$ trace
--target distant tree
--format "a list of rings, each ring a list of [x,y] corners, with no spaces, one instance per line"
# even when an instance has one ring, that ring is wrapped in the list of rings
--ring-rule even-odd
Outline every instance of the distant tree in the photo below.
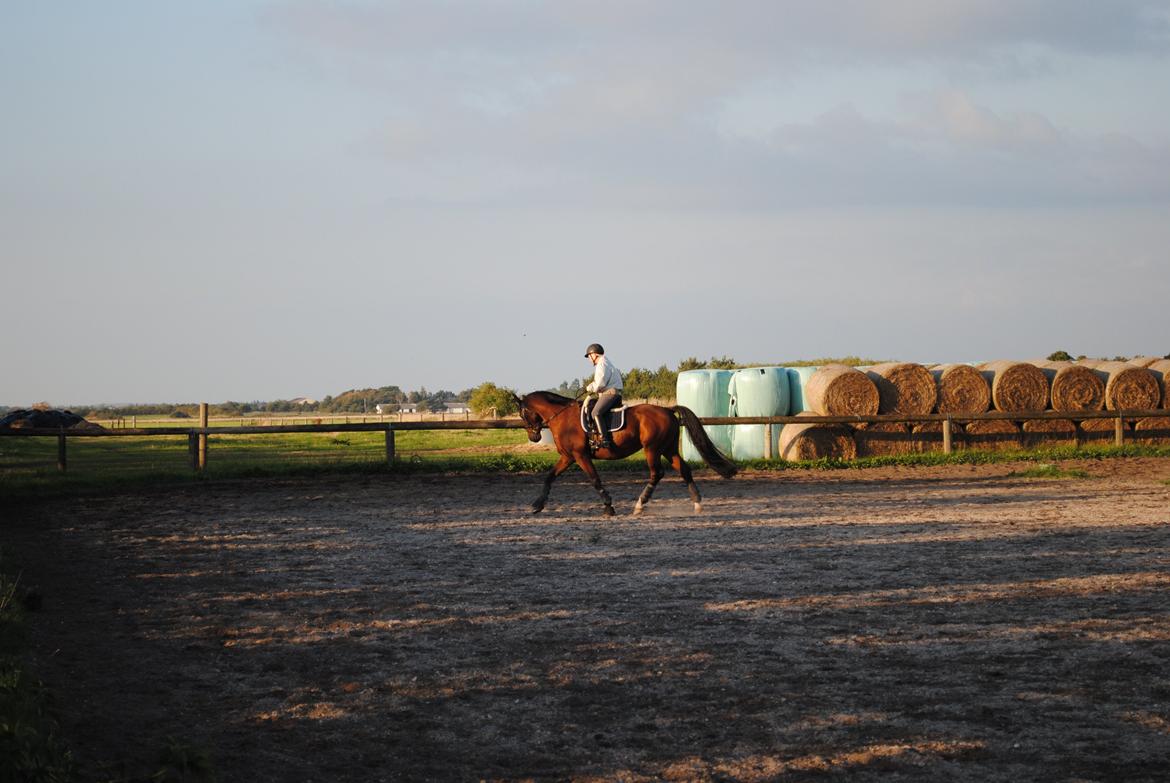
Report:
[[[483,417],[494,414],[501,417],[518,411],[518,406],[512,389],[498,386],[491,382],[484,382],[474,389],[470,397],[469,404],[475,416]]]
[[[707,367],[714,369],[734,369],[739,366],[734,359],[726,356],[714,357],[707,363]]]
[[[169,417],[177,419],[187,419],[192,417],[188,413],[181,409],[176,408],[170,412]]]
[[[570,381],[562,381],[560,385],[551,391],[570,398],[576,398],[582,387],[582,380],[574,378]]]
[[[707,366],[707,362],[692,356],[681,360],[678,364],[677,371],[680,372],[699,369],[705,369]]]
[[[1072,361],[1073,357],[1067,352],[1062,350],[1058,350],[1047,357],[1047,361]]]

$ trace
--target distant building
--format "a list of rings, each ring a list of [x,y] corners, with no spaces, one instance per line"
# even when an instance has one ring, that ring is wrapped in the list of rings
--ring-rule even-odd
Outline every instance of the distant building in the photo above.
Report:
[[[461,414],[470,413],[469,403],[465,402],[445,402],[445,412],[450,413],[456,413]]]
[[[397,412],[402,413],[416,413],[419,409],[417,403],[382,403],[375,406],[375,411],[380,415],[388,414]]]
[[[318,400],[312,398],[304,397],[298,397],[288,401],[291,403],[297,405],[316,405],[318,402]]]

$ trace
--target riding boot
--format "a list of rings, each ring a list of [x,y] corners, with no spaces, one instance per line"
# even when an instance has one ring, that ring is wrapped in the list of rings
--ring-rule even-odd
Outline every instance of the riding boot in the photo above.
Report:
[[[610,432],[605,428],[600,428],[597,444],[597,448],[603,448],[614,449],[615,445]]]

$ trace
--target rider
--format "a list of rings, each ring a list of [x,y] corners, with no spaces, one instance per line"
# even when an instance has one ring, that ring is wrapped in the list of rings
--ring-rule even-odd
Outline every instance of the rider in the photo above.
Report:
[[[614,448],[612,437],[603,423],[605,415],[610,409],[620,404],[623,385],[621,373],[605,355],[603,347],[596,342],[587,347],[585,357],[589,359],[595,368],[593,381],[586,386],[586,390],[597,395],[590,412],[596,425],[596,430],[601,439],[600,447]],[[590,406],[588,398],[585,405]]]

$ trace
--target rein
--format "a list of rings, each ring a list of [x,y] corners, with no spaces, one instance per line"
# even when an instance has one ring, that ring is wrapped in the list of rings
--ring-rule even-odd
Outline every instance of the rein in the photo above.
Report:
[[[571,407],[573,403],[580,402],[580,390],[570,403],[561,408],[558,412],[554,414],[546,420],[543,421],[543,427],[546,428],[551,429],[550,424],[551,426],[552,421],[567,411]]]

